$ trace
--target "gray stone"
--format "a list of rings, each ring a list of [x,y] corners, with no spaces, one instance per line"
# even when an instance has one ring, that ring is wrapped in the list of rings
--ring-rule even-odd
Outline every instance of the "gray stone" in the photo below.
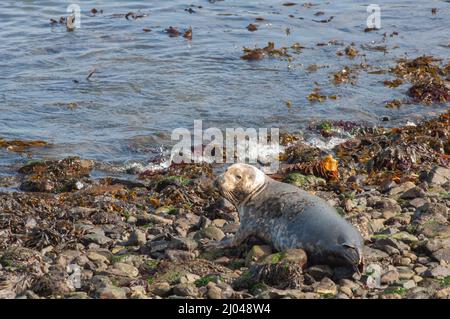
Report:
[[[330,279],[328,277],[324,277],[317,286],[315,290],[316,293],[323,295],[336,295],[337,293],[337,287],[335,283]]]
[[[146,242],[146,234],[142,231],[138,229],[135,229],[130,235],[130,237],[126,244],[126,245],[131,246],[143,246]]]
[[[429,173],[424,176],[424,180],[428,182],[431,185],[440,185],[444,184],[449,181],[450,181],[450,169],[444,167],[436,166],[429,172]]]
[[[412,188],[416,186],[413,182],[408,181],[398,186],[393,188],[389,191],[389,195],[395,197],[400,195]]]
[[[86,235],[82,238],[84,242],[88,244],[90,243],[94,243],[100,245],[104,245],[112,241],[111,238],[108,237],[103,234],[99,233],[91,233]]]
[[[392,270],[385,272],[381,277],[381,283],[384,284],[391,284],[399,280],[399,274],[397,270]]]
[[[426,271],[424,275],[428,277],[440,278],[444,278],[445,277],[450,276],[450,270],[449,266],[443,266],[439,265],[430,270]]]
[[[416,284],[414,280],[407,280],[403,282],[402,283],[403,288],[407,289],[411,289],[417,286],[416,285]]]
[[[194,260],[197,257],[194,253],[186,251],[180,250],[175,250],[167,249],[165,252],[166,257],[171,261],[176,263],[181,262],[185,262]]]
[[[222,294],[222,290],[216,285],[214,283],[210,282],[207,286],[207,297],[210,299],[221,299],[223,298]]]
[[[126,299],[126,294],[124,290],[122,288],[111,285],[107,285],[98,289],[96,293],[97,298],[102,299]]]
[[[109,261],[107,257],[102,254],[99,253],[94,251],[89,251],[86,255],[88,259],[94,262],[98,262],[102,263],[109,264]]]
[[[396,268],[399,274],[399,279],[409,280],[410,279],[415,275],[415,272],[413,270],[406,266],[399,266]]]
[[[435,259],[440,262],[444,262],[448,264],[450,264],[450,247],[445,247],[447,248],[442,248],[432,253],[432,257]]]
[[[428,222],[431,221],[435,221],[442,224],[446,224],[448,216],[448,209],[445,205],[437,203],[427,203],[418,209],[417,209],[414,215],[414,220],[420,223]]]
[[[135,278],[139,275],[139,271],[135,266],[124,263],[118,262],[114,264],[114,268],[111,271],[113,274],[126,277]]]
[[[268,245],[254,245],[250,250],[247,255],[245,261],[245,263],[247,267],[251,265],[252,263],[256,262],[272,253],[272,248]]]
[[[389,255],[385,252],[381,250],[372,248],[368,246],[365,246],[364,249],[364,254],[365,260],[369,262],[380,261],[389,257]]]
[[[423,198],[416,198],[412,199],[409,203],[409,205],[410,205],[416,208],[420,208],[421,207],[427,203],[427,202],[428,201]]]
[[[401,194],[400,198],[405,199],[412,199],[420,197],[422,197],[425,195],[425,191],[423,191],[420,187],[416,186],[412,188],[411,188],[403,193]]]
[[[397,202],[396,200],[389,198],[381,198],[380,200],[375,203],[374,208],[382,212],[383,213],[390,213],[394,215],[399,213],[402,211],[401,207]]]
[[[212,240],[220,240],[224,238],[225,236],[224,232],[220,229],[217,227],[213,226],[209,226],[202,230],[202,236],[208,238]]]
[[[190,297],[197,297],[199,293],[198,289],[197,288],[194,284],[190,283],[180,283],[173,288],[173,292],[177,295],[179,296]]]
[[[171,243],[171,247],[175,249],[178,249],[190,251],[194,251],[198,247],[198,243],[194,240],[189,238],[180,237],[176,237],[178,238],[172,238]]]
[[[161,282],[159,283],[155,283],[151,288],[151,292],[156,295],[162,297],[166,297],[171,294],[172,288],[169,283],[165,282]]]

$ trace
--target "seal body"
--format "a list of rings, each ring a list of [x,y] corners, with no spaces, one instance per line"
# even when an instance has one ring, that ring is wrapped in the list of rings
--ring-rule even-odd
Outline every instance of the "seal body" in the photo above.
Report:
[[[231,241],[231,245],[237,245],[250,236],[256,236],[272,244],[275,249],[282,251],[291,248],[302,248],[307,252],[309,263],[318,264],[323,263],[340,266],[351,266],[357,269],[362,263],[363,240],[359,232],[349,223],[339,215],[335,209],[322,199],[312,195],[292,185],[275,181],[267,176],[255,167],[244,164],[234,164],[219,178],[218,184],[220,192],[237,207],[240,217],[240,227],[235,236]],[[242,177],[250,174],[247,181]],[[234,179],[226,174],[240,177]]]

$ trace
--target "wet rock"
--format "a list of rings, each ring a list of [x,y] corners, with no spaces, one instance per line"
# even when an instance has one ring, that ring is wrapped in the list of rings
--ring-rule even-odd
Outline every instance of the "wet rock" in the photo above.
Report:
[[[190,283],[180,283],[173,288],[173,293],[179,296],[190,297],[194,297],[194,298],[198,296],[199,292],[197,288],[194,284]]]
[[[89,173],[93,169],[94,163],[88,160],[84,160],[77,157],[70,157],[57,161],[50,161],[34,162],[26,165],[19,169],[19,173],[23,174],[24,178],[22,183],[20,189],[24,191],[37,192],[53,192],[51,193],[67,192],[78,189],[77,184],[81,179],[89,177]]]

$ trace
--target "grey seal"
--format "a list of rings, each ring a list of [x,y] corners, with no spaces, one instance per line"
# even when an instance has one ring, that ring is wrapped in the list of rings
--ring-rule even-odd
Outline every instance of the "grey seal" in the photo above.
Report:
[[[336,212],[326,201],[295,186],[273,180],[256,167],[245,164],[234,164],[228,168],[226,172],[219,176],[214,183],[223,197],[235,205],[239,213],[240,219],[240,226],[234,237],[225,239],[212,245],[218,248],[232,247],[242,244],[249,236],[255,236],[269,243],[280,252],[292,248],[301,248],[306,251],[309,264],[327,264],[337,266],[351,266],[355,271],[362,270],[363,264],[363,239],[360,233],[349,223]]]

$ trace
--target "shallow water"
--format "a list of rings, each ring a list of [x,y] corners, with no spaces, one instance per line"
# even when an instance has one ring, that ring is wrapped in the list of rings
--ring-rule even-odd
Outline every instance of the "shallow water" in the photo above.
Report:
[[[381,117],[389,116],[392,121],[382,124],[395,125],[429,116],[444,110],[443,106],[408,105],[396,110],[384,108],[386,101],[405,97],[406,85],[391,89],[384,86],[383,80],[393,78],[388,74],[374,75],[361,70],[355,85],[332,85],[330,75],[345,66],[365,62],[374,70],[394,65],[396,59],[405,55],[414,57],[425,54],[445,58],[449,57],[450,4],[446,1],[383,1],[381,5],[382,30],[365,33],[368,3],[345,0],[321,2],[309,8],[302,6],[303,0],[294,6],[283,6],[284,1],[210,1],[81,1],[81,28],[69,33],[63,25],[50,25],[50,19],[66,15],[67,1],[0,1],[0,137],[8,139],[41,139],[54,144],[51,148],[33,151],[33,157],[58,157],[73,155],[109,162],[145,161],[158,152],[159,146],[169,143],[171,130],[178,127],[192,128],[194,119],[202,119],[204,127],[277,127],[291,131],[304,128],[312,119],[339,119],[379,123]],[[262,47],[272,40],[277,48],[299,42],[306,47],[290,61],[274,59],[249,62],[240,59],[243,47]],[[19,155],[0,149],[0,171],[10,170],[12,166],[27,160],[26,156]],[[314,82],[319,83],[323,93],[337,95],[340,99],[311,104],[306,98],[315,86]],[[163,30],[173,25],[183,31],[192,25],[194,39],[171,38]],[[335,54],[352,42],[366,56],[353,59]],[[131,21],[115,15],[131,12],[149,13],[147,17]],[[249,32],[245,27],[257,17],[265,17],[256,32]],[[361,49],[361,45],[387,45],[388,53]],[[313,73],[306,72],[306,67],[314,63],[325,67]],[[336,40],[344,45],[317,46],[316,43]],[[90,10],[94,7],[105,12],[91,17]],[[98,70],[88,82],[85,77],[94,67]],[[328,23],[313,22],[331,17],[335,18]],[[195,14],[185,11],[192,3]],[[431,15],[431,8],[437,8],[437,15]],[[79,107],[69,108],[68,103],[76,103]],[[286,107],[285,101],[292,101],[292,107]],[[152,32],[143,32],[143,28],[150,28]],[[396,30],[398,36],[388,36]],[[325,15],[314,16],[321,10]]]

